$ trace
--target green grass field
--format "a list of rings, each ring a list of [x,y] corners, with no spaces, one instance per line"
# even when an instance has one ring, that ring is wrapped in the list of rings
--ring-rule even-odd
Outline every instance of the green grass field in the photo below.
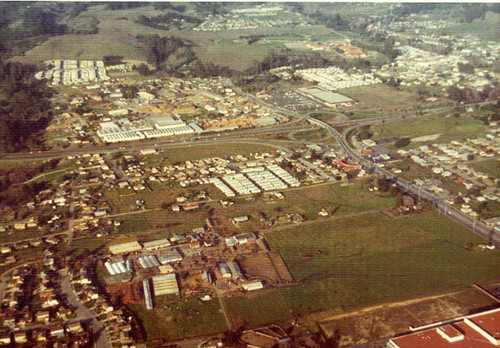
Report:
[[[20,230],[16,230],[11,233],[4,232],[0,233],[0,244],[3,243],[9,243],[31,238],[42,237],[43,233],[40,230],[31,228],[30,229]]]
[[[266,238],[271,248],[281,254],[296,280],[303,282],[294,286],[257,292],[248,296],[225,300],[230,312],[243,316],[250,325],[257,325],[295,314],[305,314],[324,309],[336,309],[340,313],[347,310],[398,300],[462,289],[476,282],[494,282],[500,279],[498,251],[490,252],[469,251],[464,247],[469,243],[484,242],[467,230],[431,211],[415,215],[396,219],[380,214],[351,218],[307,226],[295,226],[283,231],[266,233]],[[300,255],[304,253],[311,253],[319,249],[322,253],[308,261],[303,260]]]
[[[163,150],[163,154],[173,163],[182,162],[189,160],[195,160],[213,157],[225,157],[239,154],[243,155],[258,152],[275,152],[274,148],[264,145],[248,144],[242,143],[240,144],[234,143],[229,144],[207,145],[202,145],[192,146],[187,149],[184,148]]]
[[[298,140],[311,141],[318,141],[323,139],[328,135],[325,129],[321,128],[317,129],[311,130],[305,131],[294,133],[293,137]]]
[[[491,178],[499,178],[500,176],[500,161],[496,159],[489,159],[491,160],[487,160],[477,161],[469,163],[470,166],[477,170],[478,170],[487,175]]]
[[[355,108],[359,109],[372,109],[386,113],[386,112],[402,110],[412,108],[420,103],[416,94],[404,91],[401,91],[380,83],[378,84],[364,86],[360,86],[338,90],[339,93],[347,96],[358,101],[361,104]],[[356,118],[356,109],[353,109],[354,115],[353,117]]]
[[[483,123],[467,115],[463,115],[457,118],[446,114],[438,114],[434,115],[426,116],[417,119],[405,120],[377,125],[372,127],[373,135],[373,140],[391,137],[408,137],[412,138],[426,135],[441,134],[438,139],[431,142],[435,143],[438,142],[440,143],[463,139],[480,135],[486,128]],[[422,142],[417,144],[418,146],[423,144]]]
[[[487,12],[484,20],[478,19],[475,20],[471,23],[463,23],[448,27],[444,29],[439,30],[448,34],[461,36],[462,35],[474,35],[484,40],[489,40],[493,41],[497,40],[500,32],[500,14],[497,13]]]
[[[146,332],[147,340],[161,339],[172,340],[220,332],[227,330],[226,323],[219,307],[218,301],[202,302],[197,299],[192,299],[185,301],[173,301],[166,296],[155,297],[154,310],[146,310],[143,304],[135,304],[129,306],[136,316],[140,321]]]
[[[202,61],[207,62],[211,62],[218,65],[225,66],[236,70],[243,71],[255,65],[255,63],[260,61],[269,54],[272,50],[277,50],[280,48],[280,44],[274,43],[265,43],[257,42],[248,46],[247,40],[221,40],[208,45],[203,45],[196,48],[195,52]]]

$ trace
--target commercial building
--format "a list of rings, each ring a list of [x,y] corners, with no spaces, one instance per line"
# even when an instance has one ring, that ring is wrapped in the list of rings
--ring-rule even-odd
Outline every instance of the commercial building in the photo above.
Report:
[[[253,291],[261,289],[263,289],[263,285],[261,281],[248,281],[250,282],[243,283],[242,286],[244,290],[249,291]]]
[[[157,259],[156,256],[152,255],[147,255],[149,256],[144,256],[139,258],[138,260],[140,265],[145,269],[148,268],[156,267],[160,266],[160,264]]]
[[[108,261],[104,264],[110,275],[116,275],[120,274],[125,273],[128,271],[126,266],[124,262],[123,261],[119,262],[112,263]]]
[[[471,348],[469,347],[479,348],[500,347],[500,308],[460,318],[453,321],[410,334],[391,339],[387,344],[387,348],[433,348],[437,347],[442,348]]]
[[[144,248],[149,251],[152,251],[157,250],[161,248],[169,247],[171,244],[169,240],[167,239],[160,239],[162,240],[157,240],[143,243]]]
[[[179,295],[179,289],[176,274],[166,274],[164,275],[158,275],[152,277],[153,285],[155,296],[158,296],[170,294],[174,294]]]
[[[142,249],[142,246],[136,241],[132,241],[134,242],[129,242],[110,246],[109,249],[112,254],[119,254],[133,252],[138,251]]]
[[[310,98],[317,102],[333,108],[351,106],[356,104],[356,101],[350,98],[340,94],[318,88],[302,88],[297,91],[305,96]]]
[[[182,257],[179,252],[175,249],[171,249],[171,250],[163,252],[162,253],[159,257],[158,257],[161,264],[166,264],[181,261],[182,259]]]
[[[144,279],[143,282],[143,287],[145,299],[146,308],[149,310],[149,309],[153,309],[153,304],[150,286],[149,279]]]

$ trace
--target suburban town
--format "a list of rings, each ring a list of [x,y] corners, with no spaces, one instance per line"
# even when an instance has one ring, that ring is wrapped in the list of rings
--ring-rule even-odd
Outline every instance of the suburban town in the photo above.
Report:
[[[167,2],[29,3],[1,3],[0,54],[0,347],[357,347],[362,348],[451,347],[498,347],[500,326],[500,40],[500,8],[494,4],[445,4],[409,3],[171,3]]]

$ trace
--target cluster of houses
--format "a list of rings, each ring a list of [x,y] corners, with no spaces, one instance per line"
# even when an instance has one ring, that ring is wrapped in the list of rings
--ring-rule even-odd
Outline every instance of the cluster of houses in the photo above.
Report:
[[[377,21],[369,26],[369,31],[377,31],[385,35],[396,38],[396,47],[400,50],[400,54],[393,63],[384,66],[375,73],[384,78],[394,78],[402,80],[401,85],[417,85],[421,84],[442,87],[444,91],[448,86],[455,86],[461,88],[467,87],[476,90],[482,90],[488,86],[492,86],[496,80],[495,75],[489,67],[498,62],[498,55],[500,51],[500,43],[493,41],[485,41],[471,35],[442,35],[441,31],[446,31],[448,27],[459,25],[455,22],[434,18],[430,21],[428,15],[417,15],[413,14],[403,22],[397,21],[388,22],[384,21]],[[458,65],[480,61],[482,68],[475,68],[473,72],[461,72]],[[412,37],[411,42],[408,42],[408,37]]]
[[[56,60],[45,61],[46,70],[41,71],[36,74],[35,77],[40,80],[45,79],[51,82],[52,85],[58,85],[62,84],[64,85],[85,84],[98,81],[104,81],[109,80],[103,61],[71,60],[64,60],[56,59]]]
[[[380,83],[383,82],[372,73],[355,73],[349,74],[339,67],[332,66],[325,68],[316,68],[297,70],[295,74],[307,81],[317,82],[319,86],[327,90],[335,90]]]
[[[467,61],[465,57],[460,53],[456,53],[445,55],[440,55],[410,46],[405,46],[398,49],[403,53],[398,56],[394,62],[387,65],[382,66],[378,73],[381,76],[387,78],[393,77],[402,80],[401,85],[417,85],[421,84],[446,88],[451,86],[455,86],[460,88],[469,87],[475,90],[481,90],[488,86],[492,86],[492,82],[488,77],[487,69],[479,69],[473,74],[466,73],[459,71],[459,65]]]
[[[182,188],[204,184],[213,184],[227,197],[234,197],[238,195],[248,195],[263,192],[280,190],[297,187],[303,184],[315,184],[327,181],[343,180],[347,177],[345,173],[337,164],[327,164],[323,158],[311,158],[311,149],[302,151],[303,158],[297,158],[292,154],[279,150],[275,153],[256,153],[245,156],[241,155],[232,156],[227,159],[219,158],[210,158],[194,161],[188,161],[179,164],[163,167],[163,171],[171,175],[169,180],[176,180]],[[334,153],[329,152],[324,155],[332,159],[337,158]],[[291,173],[283,167],[287,166]],[[320,151],[321,147],[316,145]]]
[[[463,187],[468,190],[475,188],[480,189],[482,193],[473,198],[476,202],[496,201],[500,201],[500,197],[495,192],[498,179],[487,175],[467,164],[472,160],[484,160],[498,155],[498,138],[493,134],[488,134],[483,138],[468,139],[464,141],[453,141],[449,143],[427,145],[423,145],[409,150],[398,150],[398,154],[402,156],[410,159],[421,166],[428,168],[437,176],[454,181],[459,186]],[[471,198],[463,197],[463,201],[461,208],[462,212],[466,213],[474,217],[478,217],[478,212],[474,211],[470,205]],[[434,192],[447,196],[449,192],[443,188],[432,184],[430,187]],[[457,199],[449,196],[446,202],[453,205]],[[496,132],[493,128],[492,133]]]
[[[115,309],[110,303],[99,289],[91,278],[86,268],[81,269],[69,274],[71,280],[72,288],[80,302],[91,311],[95,318],[105,325],[105,327],[111,341],[123,344],[133,343],[130,333],[132,329],[131,320],[132,318],[121,309]]]
[[[69,339],[73,342],[83,345],[89,343],[88,326],[84,321],[77,317],[75,312],[64,302],[58,293],[57,277],[52,271],[52,266],[40,268],[33,266],[27,266],[15,270],[7,283],[3,301],[4,310],[0,338],[0,345],[21,344],[29,342],[44,344],[49,341],[53,343],[64,342]],[[31,300],[26,296],[32,296]]]
[[[192,29],[196,31],[210,31],[233,30],[244,30],[260,28],[270,28],[296,26],[306,26],[310,25],[305,17],[298,13],[288,11],[280,6],[257,5],[251,8],[235,9],[226,14],[222,14],[214,16],[209,15],[207,19],[198,26]]]

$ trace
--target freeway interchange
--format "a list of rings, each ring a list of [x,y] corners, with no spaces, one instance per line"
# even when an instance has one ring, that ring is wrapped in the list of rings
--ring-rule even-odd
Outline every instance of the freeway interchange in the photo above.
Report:
[[[0,160],[5,162],[47,160],[79,155],[99,153],[106,155],[122,152],[135,152],[145,148],[153,147],[157,149],[189,148],[193,146],[209,146],[219,144],[244,143],[267,146],[286,151],[294,144],[308,142],[294,140],[290,135],[288,140],[282,140],[258,139],[259,136],[277,134],[288,134],[312,130],[318,127],[325,129],[330,137],[336,140],[338,148],[346,158],[362,165],[365,170],[383,176],[403,191],[432,204],[439,212],[464,226],[494,245],[500,248],[500,234],[479,221],[467,215],[447,204],[440,198],[378,166],[367,158],[360,155],[356,149],[351,148],[346,139],[349,130],[362,126],[415,118],[428,115],[431,111],[418,113],[414,111],[403,113],[399,115],[380,116],[361,120],[343,120],[329,123],[319,120],[308,115],[269,105],[252,95],[239,91],[245,96],[255,102],[277,113],[293,117],[291,122],[262,128],[234,131],[216,134],[211,133],[195,136],[182,136],[175,139],[152,139],[130,142],[126,144],[101,144],[64,150],[40,151],[36,153],[19,153],[3,154]],[[436,113],[450,110],[454,107],[442,107],[444,108],[432,109],[432,113]],[[345,130],[340,134],[336,127],[341,127]]]

